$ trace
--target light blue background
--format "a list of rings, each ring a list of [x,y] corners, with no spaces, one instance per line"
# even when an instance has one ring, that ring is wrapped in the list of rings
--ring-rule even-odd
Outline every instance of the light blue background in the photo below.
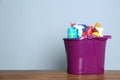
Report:
[[[106,48],[105,65],[105,69],[108,70],[116,70],[120,69],[120,16],[120,0],[0,0],[0,70],[39,70],[37,69],[45,70],[65,70],[67,65],[66,64],[66,55],[63,42],[63,38],[67,36],[66,32],[69,25],[71,21],[75,21],[77,23],[84,23],[89,25],[93,25],[97,22],[101,23],[103,28],[105,29],[104,34],[108,34],[112,35],[112,39],[108,40]]]

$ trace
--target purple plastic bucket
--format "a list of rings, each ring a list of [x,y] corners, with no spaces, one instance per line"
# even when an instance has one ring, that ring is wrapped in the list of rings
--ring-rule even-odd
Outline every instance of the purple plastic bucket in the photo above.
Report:
[[[105,51],[106,43],[107,39],[111,38],[111,36],[106,36],[102,37],[98,37],[89,39],[87,39],[80,40],[80,38],[64,38],[64,43],[66,51],[67,57],[67,69],[68,73],[73,74],[103,74],[104,72],[104,65],[105,55]]]

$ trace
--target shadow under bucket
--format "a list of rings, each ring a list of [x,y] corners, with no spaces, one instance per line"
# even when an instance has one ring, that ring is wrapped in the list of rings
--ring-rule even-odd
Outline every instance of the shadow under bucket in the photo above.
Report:
[[[104,72],[104,67],[105,55],[106,41],[112,37],[110,36],[106,36],[102,37],[97,37],[89,39],[88,38],[80,40],[80,38],[66,38],[62,39],[64,40],[65,50],[66,48],[67,62],[67,69],[68,73],[73,74],[103,74]]]

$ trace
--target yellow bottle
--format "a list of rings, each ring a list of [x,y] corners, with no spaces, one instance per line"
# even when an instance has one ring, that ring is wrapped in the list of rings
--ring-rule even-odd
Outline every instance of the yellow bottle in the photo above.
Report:
[[[93,32],[92,34],[96,36],[100,36],[101,35],[97,32]]]
[[[97,23],[94,25],[94,28],[100,28],[101,24]]]

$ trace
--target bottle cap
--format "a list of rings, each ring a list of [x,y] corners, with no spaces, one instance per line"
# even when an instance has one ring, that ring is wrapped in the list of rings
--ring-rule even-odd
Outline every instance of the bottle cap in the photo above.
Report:
[[[75,22],[71,22],[71,26],[74,26],[75,24]]]

